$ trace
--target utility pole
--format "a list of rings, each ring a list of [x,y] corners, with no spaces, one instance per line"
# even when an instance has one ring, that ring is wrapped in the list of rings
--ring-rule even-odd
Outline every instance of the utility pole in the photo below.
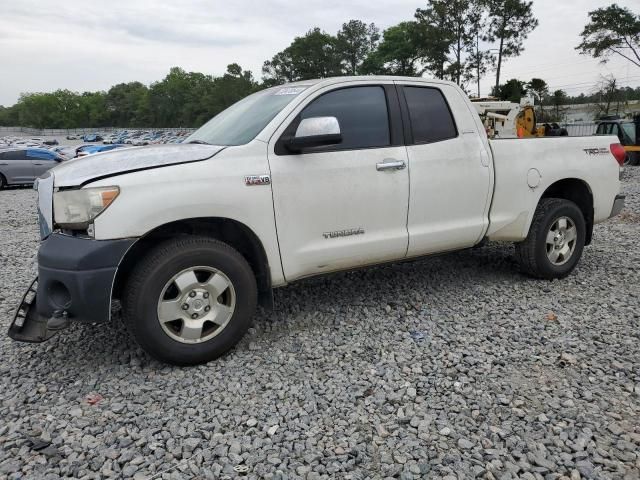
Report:
[[[498,62],[497,66],[496,83],[495,87],[497,92],[499,85],[501,70],[502,57],[504,40],[502,37],[500,40],[500,45],[498,53]]]
[[[476,47],[477,75],[477,95],[479,99],[480,97],[480,70],[481,64],[480,66],[481,61],[479,51],[479,30],[477,30],[476,33]]]

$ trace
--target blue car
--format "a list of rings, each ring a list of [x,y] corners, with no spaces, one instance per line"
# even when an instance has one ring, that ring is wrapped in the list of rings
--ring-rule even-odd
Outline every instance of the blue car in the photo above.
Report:
[[[76,151],[76,156],[79,157],[104,152],[123,147],[127,147],[129,145],[121,144],[107,144],[105,145],[87,145],[79,147]]]
[[[102,141],[103,139],[103,137],[99,135],[94,133],[95,134],[87,134],[81,137],[85,142],[95,142]]]

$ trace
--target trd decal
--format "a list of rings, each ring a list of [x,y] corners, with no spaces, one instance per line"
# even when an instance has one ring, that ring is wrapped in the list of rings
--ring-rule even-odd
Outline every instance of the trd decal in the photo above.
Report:
[[[589,156],[598,155],[605,155],[609,154],[609,149],[605,148],[586,148],[582,150]]]

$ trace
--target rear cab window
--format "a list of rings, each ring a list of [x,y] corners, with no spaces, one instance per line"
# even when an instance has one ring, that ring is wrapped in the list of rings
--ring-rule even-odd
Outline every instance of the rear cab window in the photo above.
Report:
[[[409,116],[411,131],[413,139],[413,144],[422,144],[443,141],[457,137],[458,131],[451,110],[443,94],[438,88],[404,85],[403,89]]]

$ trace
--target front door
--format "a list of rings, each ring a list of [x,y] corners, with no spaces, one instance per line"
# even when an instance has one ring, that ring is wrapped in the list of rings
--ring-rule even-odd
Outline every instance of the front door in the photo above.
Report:
[[[4,173],[8,183],[28,183],[34,181],[34,175],[32,163],[27,159],[26,150],[17,150],[15,151],[4,152],[0,153],[0,168]]]
[[[395,88],[391,83],[384,85],[363,82],[347,88],[328,87],[299,107],[272,140],[269,156],[277,231],[284,273],[287,281],[311,275],[404,258],[407,250],[408,236],[406,226],[409,195],[409,185],[406,149],[402,144],[398,102]],[[338,118],[342,137],[340,144],[294,153],[288,151],[282,145],[283,137],[295,131],[301,119],[326,116]],[[388,168],[383,164],[393,162],[400,167]]]

